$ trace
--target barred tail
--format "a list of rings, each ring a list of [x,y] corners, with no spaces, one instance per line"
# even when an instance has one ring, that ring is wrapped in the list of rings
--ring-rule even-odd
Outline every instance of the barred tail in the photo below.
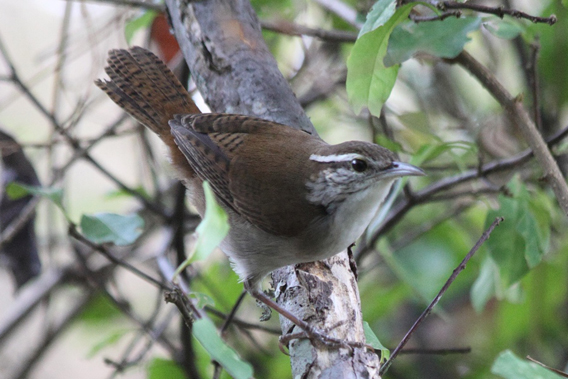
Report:
[[[195,175],[182,153],[178,149],[171,134],[168,122],[177,114],[192,114],[201,113],[191,98],[190,95],[171,71],[159,58],[149,51],[140,47],[134,47],[128,50],[111,50],[107,61],[108,65],[105,70],[111,80],[96,80],[95,84],[100,88],[118,105],[138,121],[143,124],[159,136],[166,144],[170,150],[172,162],[177,169],[181,179],[189,179]]]
[[[200,113],[187,91],[170,70],[159,58],[149,51],[140,47],[134,47],[128,50],[111,50],[107,61],[108,65],[105,70],[111,80],[98,80],[94,83],[100,88],[118,105],[124,109],[138,121],[146,126],[163,139],[171,140],[171,136],[168,121],[172,119],[175,114],[187,114]]]

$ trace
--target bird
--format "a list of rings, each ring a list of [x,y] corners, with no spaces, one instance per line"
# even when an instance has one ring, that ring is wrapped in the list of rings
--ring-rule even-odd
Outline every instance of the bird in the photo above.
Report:
[[[202,183],[208,181],[218,202],[228,215],[230,229],[220,247],[230,259],[246,290],[308,332],[315,333],[311,327],[271,300],[261,290],[261,281],[270,272],[283,266],[325,259],[343,251],[361,236],[389,192],[394,181],[403,176],[419,176],[425,174],[420,168],[399,161],[393,152],[376,144],[360,141],[350,141],[332,146],[318,136],[302,130],[252,116],[221,113],[201,113],[188,92],[164,63],[150,51],[140,47],[116,49],[109,52],[105,71],[110,79],[95,82],[115,103],[157,135],[169,147],[171,162],[188,191],[190,201],[202,217],[205,211],[205,199]]]

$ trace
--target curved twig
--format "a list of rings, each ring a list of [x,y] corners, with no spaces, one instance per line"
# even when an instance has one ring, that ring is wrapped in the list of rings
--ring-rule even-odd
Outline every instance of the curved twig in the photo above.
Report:
[[[464,270],[467,264],[480,247],[490,236],[492,232],[505,218],[498,217],[482,235],[472,249],[468,253],[451,275],[436,296],[412,326],[392,353],[390,357],[380,369],[380,375],[384,374],[388,369],[394,360],[400,353],[402,349],[406,344],[414,332],[422,322],[431,312],[434,306],[439,302],[441,298],[460,273]]]

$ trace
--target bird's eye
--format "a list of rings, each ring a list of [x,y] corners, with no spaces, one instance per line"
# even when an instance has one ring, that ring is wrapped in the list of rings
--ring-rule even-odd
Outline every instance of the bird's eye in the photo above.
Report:
[[[359,159],[354,159],[351,161],[351,165],[353,169],[357,172],[362,172],[366,170],[368,166],[367,162],[365,160]]]

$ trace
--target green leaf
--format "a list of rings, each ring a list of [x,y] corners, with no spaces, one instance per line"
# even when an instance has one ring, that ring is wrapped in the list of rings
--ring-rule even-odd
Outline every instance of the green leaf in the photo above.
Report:
[[[206,202],[206,209],[203,219],[196,229],[198,236],[194,252],[177,268],[174,274],[174,279],[193,261],[205,260],[222,241],[228,233],[229,229],[228,218],[227,214],[217,202],[214,194],[208,182],[206,180],[203,184]]]
[[[397,115],[397,118],[402,125],[406,128],[414,132],[419,134],[421,142],[423,142],[422,135],[429,137],[434,137],[432,130],[433,129],[430,123],[430,119],[425,112],[408,112]]]
[[[548,196],[543,190],[538,190],[531,193],[529,199],[529,208],[532,215],[533,215],[537,225],[536,231],[540,242],[540,249],[545,252],[549,251],[550,245],[551,225],[553,221],[552,218],[555,213],[558,213],[559,208],[555,206],[550,196]]]
[[[380,360],[381,358],[381,363],[389,359],[390,357],[390,350],[383,346],[371,328],[367,321],[363,321],[364,331],[366,343],[371,346],[375,349],[381,351]]]
[[[150,26],[157,15],[157,12],[152,10],[147,10],[142,14],[138,17],[128,22],[125,26],[125,37],[128,45],[130,45],[132,39],[135,33],[139,30]]]
[[[373,6],[367,15],[366,20],[360,31],[358,36],[361,37],[362,35],[374,30],[383,25],[392,17],[396,10],[396,0],[378,0]]]
[[[196,229],[198,236],[196,244],[196,249],[193,260],[203,260],[209,256],[212,252],[222,241],[228,233],[229,230],[228,217],[226,213],[217,202],[209,184],[205,181],[203,185],[206,201],[206,211],[203,219]]]
[[[111,242],[118,246],[127,245],[132,243],[141,235],[144,224],[143,218],[135,214],[125,216],[111,213],[98,213],[100,214],[86,215],[82,216],[80,224],[82,232],[86,238],[95,243],[106,243]]]
[[[250,2],[255,11],[260,19],[271,17],[276,14],[286,20],[293,21],[296,16],[296,10],[295,5],[292,0],[282,0],[278,1],[270,0],[251,0]]]
[[[414,4],[407,4],[398,8],[392,16],[382,26],[360,36],[355,43],[347,62],[347,75],[346,88],[350,103],[355,113],[359,114],[363,107],[367,107],[373,115],[378,116],[384,103],[389,96],[395,83],[398,72],[399,66],[385,67],[383,60],[386,54],[389,37],[396,26],[407,18]]]
[[[470,296],[472,304],[476,312],[481,313],[490,299],[495,296],[497,299],[502,300],[504,299],[511,303],[519,303],[524,300],[525,294],[519,283],[514,284],[510,286],[505,286],[500,279],[500,274],[499,269],[493,260],[488,255],[482,264],[480,272],[478,277],[474,283],[471,290]]]
[[[112,323],[122,316],[121,312],[109,298],[101,294],[94,297],[89,302],[83,311],[80,316],[80,321],[92,325],[96,325]]]
[[[447,152],[451,152],[452,149],[458,149],[469,150],[476,149],[476,145],[469,142],[463,141],[453,141],[449,142],[446,142],[434,144],[426,144],[420,147],[418,151],[414,154],[410,162],[415,165],[420,165],[426,162],[431,161],[435,159],[441,155]]]
[[[159,358],[153,358],[150,362],[147,367],[147,379],[185,379],[186,377],[183,370],[181,368],[175,361],[167,359]]]
[[[490,255],[499,268],[499,273],[503,286],[507,287],[517,282],[541,261],[548,245],[549,234],[543,233],[537,224],[535,216],[529,205],[531,198],[525,186],[521,183],[519,177],[514,177],[509,186],[514,198],[500,195],[498,199],[501,207],[497,210],[492,210],[488,212],[486,220],[486,228],[497,216],[504,216],[506,221],[486,243]]]
[[[559,143],[554,147],[554,151],[555,155],[563,155],[568,153],[568,142],[567,140],[563,140],[563,141]]]
[[[502,352],[495,361],[491,369],[492,373],[500,376],[506,379],[558,379],[562,377],[536,364],[519,358],[509,350],[506,351]]]
[[[6,187],[6,188],[5,192],[9,199],[13,200],[17,200],[31,194],[26,185],[14,182],[10,182]]]
[[[374,142],[394,152],[402,152],[403,148],[401,144],[395,141],[390,139],[384,135],[377,135]]]
[[[447,279],[452,270],[457,264],[453,256],[453,250],[447,241],[434,237],[438,232],[433,228],[429,233],[425,234],[422,238],[398,250],[393,254],[380,250],[386,262],[396,275],[414,291],[425,304],[429,303],[436,294]],[[452,228],[458,233],[457,228]]]
[[[87,358],[92,358],[103,349],[107,347],[112,346],[119,342],[124,336],[128,334],[131,330],[126,329],[113,332],[104,337],[101,341],[95,344],[90,350],[87,355]]]
[[[481,313],[487,303],[496,293],[496,289],[499,278],[498,269],[490,257],[486,257],[481,266],[480,272],[471,289],[470,296],[473,308],[476,312]]]
[[[216,361],[235,379],[248,379],[253,377],[253,370],[250,364],[240,359],[236,352],[231,348],[220,338],[214,325],[210,319],[202,318],[195,321],[193,325],[193,335],[210,355],[212,359]]]
[[[525,242],[521,235],[515,230],[515,224],[519,222],[518,205],[514,199],[510,199],[500,196],[499,201],[501,205],[499,209],[488,212],[487,221],[492,220],[499,216],[505,217],[505,223],[501,224],[499,228],[485,244],[493,260],[498,265],[500,277],[504,287],[507,287],[520,280],[529,270],[528,264],[524,258],[524,253],[526,246]]]
[[[483,27],[487,30],[493,35],[501,39],[509,40],[515,38],[523,32],[525,28],[518,23],[512,20],[508,19],[507,20],[496,17],[488,17],[483,19],[484,22],[482,23]]]
[[[215,302],[211,297],[206,294],[198,292],[193,292],[188,294],[188,297],[196,299],[196,304],[197,308],[201,309],[207,305],[215,306]]]
[[[531,269],[540,263],[544,252],[541,248],[541,242],[539,236],[534,234],[538,233],[538,228],[534,217],[528,208],[528,200],[530,199],[525,199],[527,202],[522,205],[523,211],[527,213],[520,215],[516,229],[524,240],[526,245],[525,254],[525,258],[529,268]]]
[[[62,201],[63,197],[63,192],[61,188],[47,187],[31,186],[15,182],[13,182],[8,184],[6,188],[6,192],[10,199],[16,200],[25,196],[30,195],[34,195],[44,197],[48,199],[61,209],[63,210],[63,205]]]
[[[415,54],[421,52],[443,58],[454,58],[462,51],[464,46],[470,39],[467,35],[472,31],[477,30],[481,24],[481,19],[477,17],[473,17],[457,18],[451,17],[440,21],[426,22],[421,23],[407,22],[399,25],[393,30],[389,40],[387,53],[384,59],[385,66],[388,67],[404,62]]]
[[[105,194],[105,198],[107,199],[124,198],[124,197],[131,198],[135,195],[121,188],[119,189],[110,191]],[[143,186],[139,186],[133,189],[141,196],[146,199],[150,199],[151,197]]]

